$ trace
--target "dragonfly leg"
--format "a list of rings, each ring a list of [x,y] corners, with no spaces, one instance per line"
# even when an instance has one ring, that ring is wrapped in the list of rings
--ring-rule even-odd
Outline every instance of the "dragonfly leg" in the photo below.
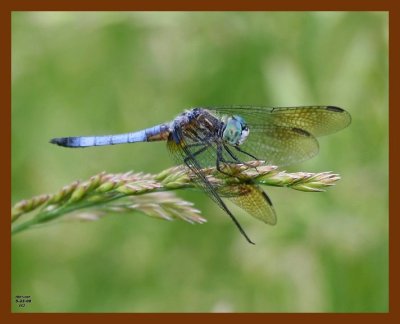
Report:
[[[243,150],[238,146],[234,146],[235,149],[240,152],[253,158],[256,160],[260,160],[258,158],[251,154]]]
[[[227,150],[229,154],[234,160],[235,161],[229,161],[224,158],[222,152],[222,148],[224,148],[220,145],[218,145],[217,148],[217,154],[216,169],[223,174],[230,176],[232,176],[232,174],[226,172],[221,169],[221,162],[224,163],[234,163],[232,164],[242,163],[228,150]],[[224,147],[226,150],[225,144]]]
[[[234,146],[235,149],[240,152],[258,161],[259,161],[259,159],[253,155],[243,150],[238,146]],[[250,167],[254,167],[254,168],[258,173],[257,167],[253,166],[248,163],[244,162],[243,164]],[[229,153],[229,150],[228,151]]]
[[[223,144],[225,149],[234,160],[238,163],[243,164],[249,167],[254,168],[257,172],[257,168],[256,167],[251,165],[251,164],[245,162],[238,159],[232,152],[225,144]],[[239,152],[241,152],[249,156],[250,156],[255,159],[258,160],[257,158],[250,154],[244,151],[239,148]],[[235,148],[237,148],[236,146]]]
[[[234,160],[234,162],[243,164],[247,164],[246,163],[238,159],[232,152],[228,147],[227,145],[223,144],[223,145],[225,149],[228,153]]]
[[[198,150],[198,151],[191,153],[191,155],[186,157],[184,160],[184,162],[186,165],[188,161],[192,159],[193,160],[195,156],[199,155],[200,154],[205,151],[208,147],[209,146],[203,146],[203,147]],[[191,144],[186,146],[187,148],[190,147],[194,147],[202,145],[205,145],[202,143],[194,143],[196,144]]]

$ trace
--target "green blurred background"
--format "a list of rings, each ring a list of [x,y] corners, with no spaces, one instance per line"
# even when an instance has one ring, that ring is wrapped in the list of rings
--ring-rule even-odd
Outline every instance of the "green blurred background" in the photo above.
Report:
[[[53,192],[76,179],[85,179],[101,171],[120,172],[131,170],[156,173],[173,165],[164,142],[71,150],[47,144],[50,137],[118,133],[136,130],[170,120],[186,108],[204,105],[250,104],[272,106],[287,106],[329,104],[347,108],[354,120],[349,128],[320,140],[321,150],[315,159],[289,167],[289,171],[333,171],[341,174],[342,180],[326,193],[306,193],[283,188],[266,188],[274,203],[279,217],[277,226],[268,226],[235,210],[240,221],[257,245],[253,246],[245,241],[228,217],[203,192],[180,192],[176,194],[192,201],[209,221],[204,225],[191,225],[181,221],[165,222],[135,214],[109,216],[97,222],[82,223],[73,222],[47,226],[17,234],[12,239],[12,301],[15,295],[30,295],[33,301],[23,311],[46,312],[385,312],[388,308],[388,13],[304,12],[215,12],[53,13],[18,13],[12,15],[12,203],[42,193]],[[13,311],[21,311],[13,302]]]

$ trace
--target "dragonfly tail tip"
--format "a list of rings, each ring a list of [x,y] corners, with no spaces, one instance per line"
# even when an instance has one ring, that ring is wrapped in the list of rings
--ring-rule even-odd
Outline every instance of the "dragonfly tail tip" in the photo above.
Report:
[[[67,146],[67,143],[66,138],[54,138],[50,140],[49,143],[54,144],[61,146]]]

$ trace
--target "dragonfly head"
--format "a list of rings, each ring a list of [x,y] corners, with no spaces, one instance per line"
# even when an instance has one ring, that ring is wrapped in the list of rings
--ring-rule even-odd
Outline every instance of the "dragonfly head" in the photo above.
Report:
[[[249,134],[249,129],[246,123],[242,117],[235,115],[227,118],[225,122],[225,128],[223,129],[222,138],[228,143],[232,145],[241,145],[245,141]]]

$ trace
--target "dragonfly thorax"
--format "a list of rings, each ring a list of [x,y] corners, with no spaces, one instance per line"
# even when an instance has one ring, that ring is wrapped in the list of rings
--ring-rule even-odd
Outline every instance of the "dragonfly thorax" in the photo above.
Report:
[[[249,130],[244,119],[239,116],[235,115],[227,118],[225,124],[222,134],[222,138],[228,143],[232,145],[241,145],[247,138],[249,134]]]

